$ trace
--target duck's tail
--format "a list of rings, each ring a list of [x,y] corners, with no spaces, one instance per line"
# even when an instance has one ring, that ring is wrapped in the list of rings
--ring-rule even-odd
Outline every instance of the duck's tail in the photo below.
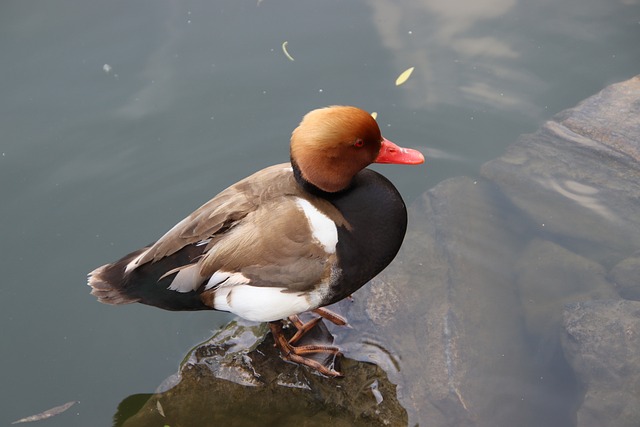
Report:
[[[147,248],[143,248],[126,256],[114,263],[104,265],[94,270],[88,274],[88,285],[92,288],[91,295],[96,296],[99,302],[112,305],[127,304],[141,301],[141,297],[132,295],[127,290],[128,275],[125,269],[128,264]]]
[[[131,269],[131,263],[149,248],[147,247],[131,253],[113,263],[104,265],[88,274],[88,284],[92,289],[91,294],[97,297],[100,302],[113,305],[126,304],[137,302],[161,308],[167,310],[212,310],[210,306],[204,304],[197,289],[186,291],[172,289],[171,284],[181,267],[190,264],[202,254],[205,246],[189,245],[175,253],[152,262],[148,262]]]

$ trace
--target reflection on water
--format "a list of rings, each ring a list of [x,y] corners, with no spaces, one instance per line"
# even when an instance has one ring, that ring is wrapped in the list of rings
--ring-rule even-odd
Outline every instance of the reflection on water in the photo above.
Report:
[[[494,25],[502,19],[512,19],[508,15],[518,4],[513,0],[492,0],[480,2],[427,0],[415,2],[380,1],[373,4],[376,26],[384,44],[392,53],[397,67],[412,65],[418,70],[414,78],[416,82],[411,91],[406,93],[407,100],[414,108],[435,107],[439,104],[459,105],[469,103],[482,107],[519,110],[528,114],[537,115],[540,109],[520,93],[524,84],[530,90],[542,84],[531,73],[520,67],[517,61],[522,55],[519,44],[522,40],[491,35],[478,35],[478,29]],[[465,78],[472,73],[473,78]]]
[[[610,66],[631,54],[632,49],[606,48],[600,43],[612,33],[600,19],[612,19],[633,31],[634,17],[638,10],[637,0],[606,2],[600,0],[548,2],[534,4],[512,0],[488,0],[480,2],[434,0],[404,1],[398,2],[387,0],[373,2],[374,21],[382,42],[390,51],[396,69],[401,70],[409,66],[416,66],[410,88],[404,92],[406,102],[414,108],[435,108],[439,105],[471,105],[479,109],[513,110],[536,119],[547,113],[547,104],[540,104],[535,94],[560,89],[550,82],[545,72],[564,73],[581,73],[586,80],[593,68],[577,60],[574,49],[581,45],[590,46],[593,53]],[[620,42],[631,48],[631,34],[619,38]],[[544,60],[551,54],[555,55],[553,61]]]
[[[464,175],[475,177],[465,184],[469,198],[478,191],[480,164],[499,156],[522,133],[534,131],[541,122],[612,83],[638,73],[638,0],[571,0],[532,2],[510,0],[454,1],[284,2],[251,0],[226,3],[191,0],[184,2],[146,1],[131,4],[74,0],[22,2],[9,0],[0,13],[0,48],[3,53],[0,108],[0,181],[3,288],[0,309],[3,314],[3,364],[10,367],[0,422],[7,423],[66,401],[81,401],[69,410],[47,420],[48,425],[108,425],[123,396],[151,392],[175,371],[188,349],[210,336],[232,317],[221,313],[168,313],[146,307],[104,307],[95,302],[85,285],[85,274],[106,261],[148,243],[189,212],[228,185],[261,168],[288,159],[287,138],[305,111],[328,104],[354,104],[376,112],[385,136],[403,145],[424,147],[428,158],[424,171],[378,168],[397,185],[408,204],[444,179]],[[470,381],[480,395],[496,384],[509,384],[510,390],[540,390],[527,367],[514,362],[527,346],[515,323],[501,336],[495,317],[473,319],[490,326],[463,350],[439,335],[430,342],[436,324],[420,329],[404,309],[393,315],[391,291],[362,311],[404,321],[388,335],[358,327],[349,337],[362,333],[367,342],[362,349],[397,376],[421,371],[420,378],[462,389],[461,368],[449,372],[416,362],[414,371],[406,368],[408,354],[420,354],[436,363],[441,355],[467,354],[472,349],[517,343],[513,349],[501,350],[495,364],[483,365],[497,380],[489,385],[481,375]],[[525,206],[530,193],[510,194],[517,206],[532,214],[525,222],[545,237],[568,227],[593,230],[598,235],[586,243],[576,233],[551,246],[532,244],[527,254],[561,246],[576,255],[575,264],[591,266],[584,259],[596,259],[602,270],[623,279],[634,262],[633,215],[618,213],[605,196],[624,194],[625,188],[603,189],[580,177],[542,180],[562,203],[571,202],[572,216],[549,216],[550,206],[539,202]],[[431,305],[441,288],[425,290],[424,282],[444,272],[411,254],[388,280],[398,297],[410,295],[418,308],[428,308],[442,319],[449,308]],[[494,292],[478,279],[449,296],[473,295],[469,306],[491,307],[490,301],[502,301],[515,319],[522,314],[517,298],[509,292]],[[445,387],[436,404],[454,418],[460,399],[448,406],[451,387]],[[509,251],[498,247],[494,235],[477,246],[484,252],[496,251],[512,262]],[[416,67],[408,82],[396,88],[393,79],[410,66]],[[411,396],[414,378],[401,379],[400,395]],[[465,229],[474,244],[484,224]],[[287,60],[280,48],[285,39],[296,61]],[[522,217],[508,217],[502,227],[522,224]],[[477,271],[495,271],[499,266],[479,263]],[[499,274],[495,279],[507,289],[513,284]],[[601,221],[620,223],[602,232]],[[636,295],[634,287],[626,282],[625,295]],[[449,343],[449,352],[437,353],[440,344]],[[449,247],[450,256],[470,253]],[[521,265],[524,283],[532,272]],[[620,197],[629,213],[634,205]],[[376,401],[367,382],[368,397]]]

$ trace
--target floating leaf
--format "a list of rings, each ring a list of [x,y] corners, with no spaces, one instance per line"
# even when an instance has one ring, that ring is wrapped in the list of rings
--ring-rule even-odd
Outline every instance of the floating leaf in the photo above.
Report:
[[[13,422],[10,424],[14,424],[37,421],[49,418],[60,414],[64,412],[78,402],[76,401],[71,401],[62,405],[52,408],[41,413],[23,418]]]
[[[372,112],[371,115],[374,119],[375,120],[377,119],[378,113],[376,112]]]
[[[284,41],[282,45],[282,49],[285,55],[289,60],[294,61],[294,59],[289,53],[287,49],[288,41]]]
[[[397,86],[401,85],[406,82],[414,70],[415,67],[411,67],[406,70],[400,74],[396,80],[395,85]]]

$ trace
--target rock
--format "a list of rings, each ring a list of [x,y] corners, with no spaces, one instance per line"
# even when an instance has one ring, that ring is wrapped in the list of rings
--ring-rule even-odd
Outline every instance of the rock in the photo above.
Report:
[[[179,375],[171,380],[167,390],[148,397],[144,405],[131,416],[115,415],[123,427],[166,426],[250,426],[267,425],[290,426],[398,426],[407,424],[407,414],[396,398],[396,387],[388,381],[386,374],[376,365],[344,359],[341,367],[346,377],[342,379],[325,378],[304,367],[282,361],[265,326],[241,321],[231,323],[209,340],[194,349],[182,364]]]
[[[637,213],[640,196],[640,115],[638,103],[640,96],[640,76],[612,85],[575,107],[559,114],[534,134],[524,135],[499,158],[486,163],[481,170],[482,175],[497,184],[507,197],[529,217],[534,227],[542,228],[563,241],[563,245],[575,252],[609,266],[640,247],[640,217]]]
[[[586,99],[577,106],[559,113],[554,119],[571,131],[609,148],[614,152],[607,153],[617,158],[621,165],[637,170],[640,164],[640,143],[638,137],[640,133],[640,120],[638,116],[638,101],[640,97],[640,75],[626,81],[608,86],[599,93]],[[597,146],[592,148],[601,148]]]
[[[564,305],[571,302],[586,301],[598,299],[619,298],[613,287],[606,279],[604,267],[593,261],[571,252],[555,243],[536,238],[525,249],[515,266],[516,281],[524,313],[524,318],[528,333],[536,343],[533,346],[539,358],[548,361],[558,349],[562,325],[562,315]]]
[[[606,300],[568,304],[564,312],[564,326],[566,331],[562,341],[566,357],[585,389],[583,402],[577,413],[577,427],[594,427],[598,426],[619,427],[637,427],[640,419],[640,302],[632,301]]]
[[[614,283],[620,295],[626,299],[640,301],[640,250],[630,257],[620,262],[611,270],[610,275],[611,279]]]

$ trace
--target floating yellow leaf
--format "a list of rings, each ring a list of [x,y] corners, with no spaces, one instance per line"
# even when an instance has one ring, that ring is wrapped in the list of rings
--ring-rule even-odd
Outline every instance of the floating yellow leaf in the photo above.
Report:
[[[401,85],[406,82],[414,70],[415,67],[411,67],[406,70],[400,74],[396,80],[395,85],[397,86]]]
[[[377,118],[378,113],[376,112],[372,112],[371,115],[374,119],[375,121]]]
[[[289,60],[294,61],[294,59],[289,53],[287,49],[288,41],[284,41],[282,45],[282,49],[285,55]]]

